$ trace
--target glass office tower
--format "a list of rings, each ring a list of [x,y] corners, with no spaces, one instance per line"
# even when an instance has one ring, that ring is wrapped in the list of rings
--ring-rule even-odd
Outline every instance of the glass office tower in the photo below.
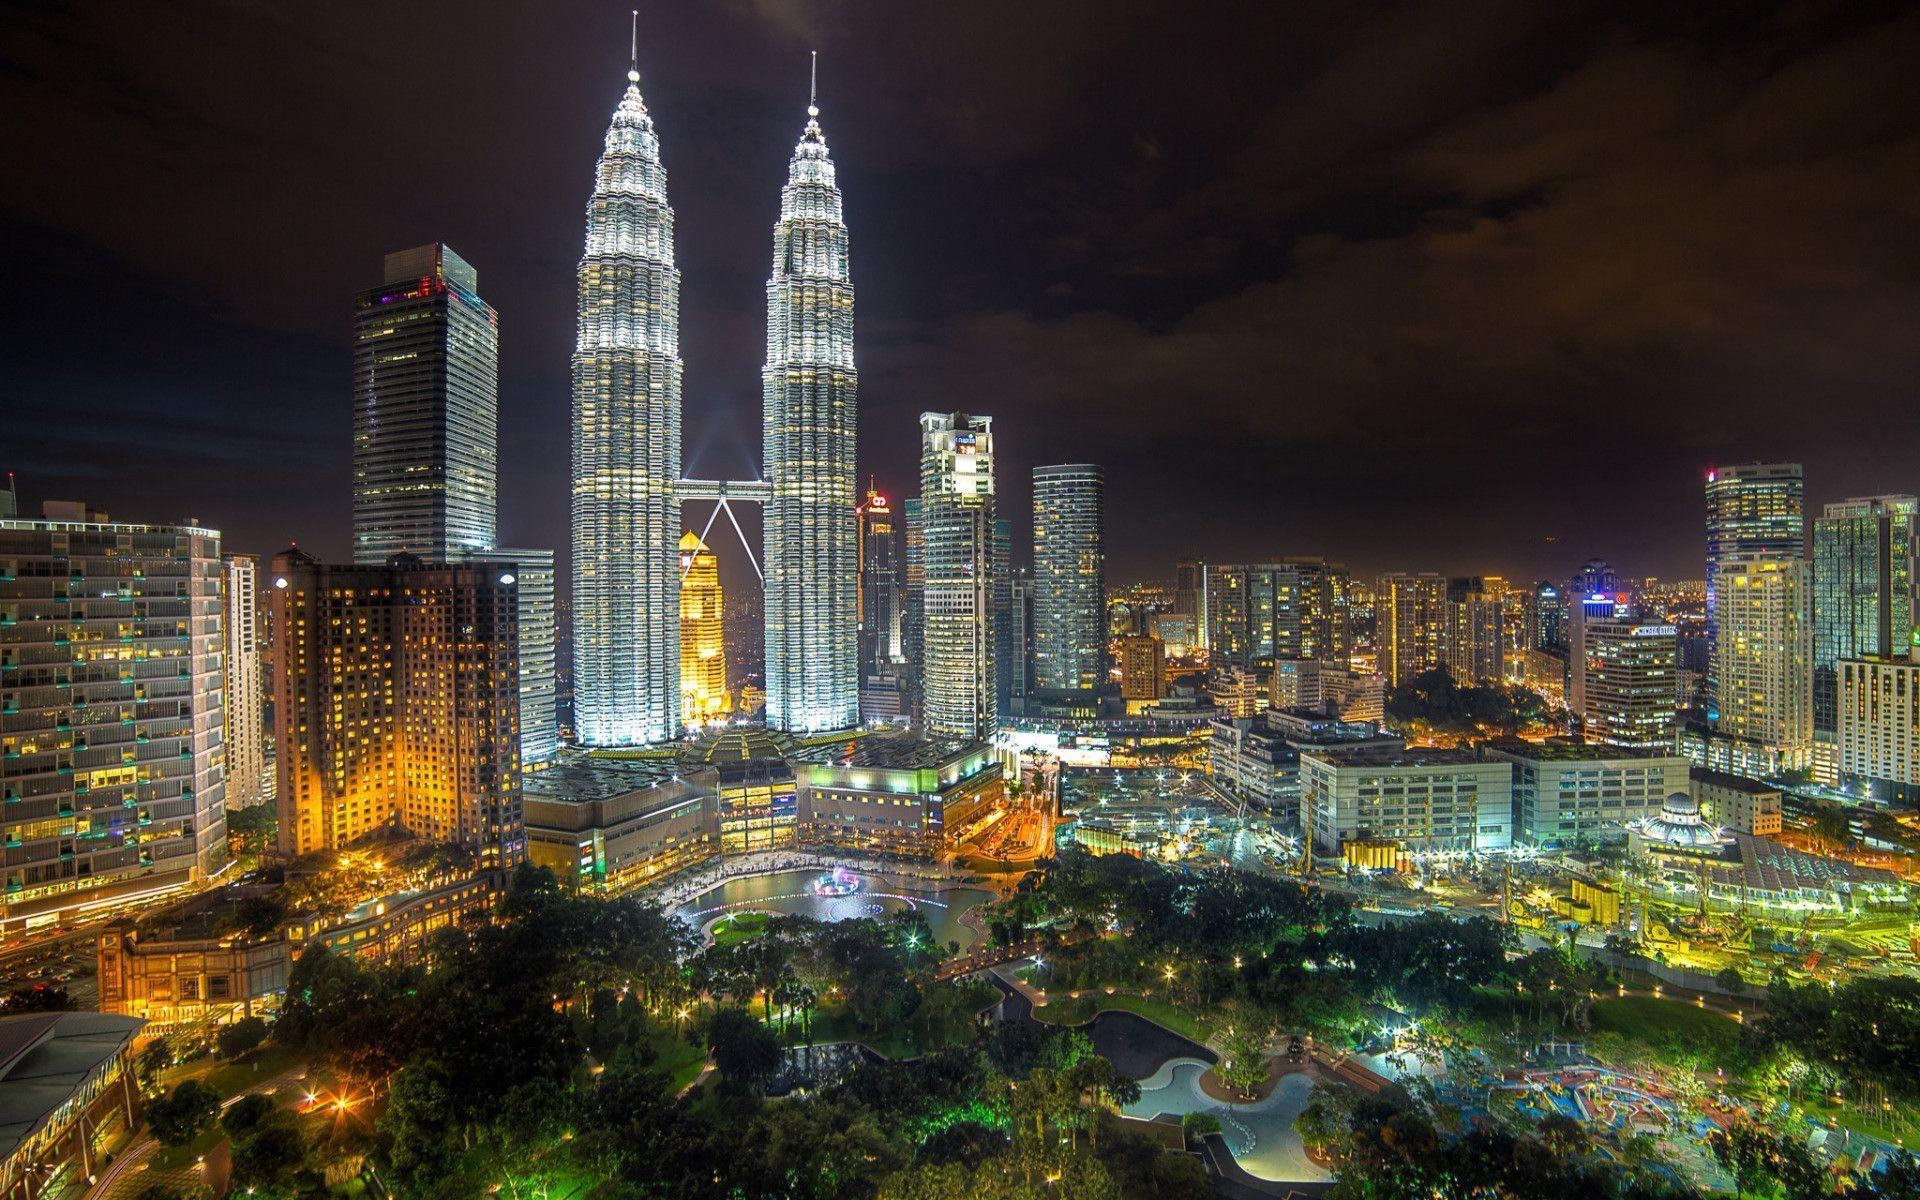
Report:
[[[356,300],[354,394],[354,561],[377,565],[396,553],[409,552],[431,561],[446,561],[461,551],[489,547],[494,539],[497,468],[498,328],[496,312],[478,296],[476,271],[446,245],[434,243],[386,255],[383,286],[360,293]]]
[[[1087,463],[1037,467],[1033,471],[1034,547],[1033,683],[1037,689],[1052,691],[1093,691],[1106,682],[1106,614],[1104,524],[1104,475],[1101,467]]]

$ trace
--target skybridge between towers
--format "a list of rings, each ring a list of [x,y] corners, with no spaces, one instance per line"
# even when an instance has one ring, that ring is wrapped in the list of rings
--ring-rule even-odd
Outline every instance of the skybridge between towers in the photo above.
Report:
[[[699,535],[703,543],[720,513],[725,512],[761,583],[765,582],[764,574],[749,542],[731,508],[731,502],[766,504],[773,499],[773,484],[767,480],[742,481],[680,479],[674,485],[674,496],[681,501],[711,501],[717,504]],[[686,572],[683,568],[682,579]]]

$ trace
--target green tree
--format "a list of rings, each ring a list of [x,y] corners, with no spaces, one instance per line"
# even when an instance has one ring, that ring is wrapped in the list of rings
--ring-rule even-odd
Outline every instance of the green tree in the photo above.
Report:
[[[156,1140],[170,1147],[185,1146],[211,1127],[220,1107],[219,1097],[210,1087],[196,1080],[185,1080],[175,1087],[172,1093],[149,1104],[146,1115],[149,1126]]]
[[[216,1046],[222,1057],[232,1059],[255,1049],[265,1041],[268,1035],[268,1027],[262,1018],[255,1016],[247,1016],[220,1029],[216,1036]]]
[[[723,1005],[715,1010],[708,1022],[707,1042],[715,1066],[730,1086],[743,1091],[757,1091],[770,1081],[780,1065],[782,1052],[778,1039],[769,1029],[744,1008],[733,1005]]]
[[[1266,1077],[1264,1040],[1243,1024],[1230,1027],[1230,1031],[1223,1037],[1220,1048],[1220,1059],[1214,1071],[1225,1085],[1243,1098],[1250,1098]]]

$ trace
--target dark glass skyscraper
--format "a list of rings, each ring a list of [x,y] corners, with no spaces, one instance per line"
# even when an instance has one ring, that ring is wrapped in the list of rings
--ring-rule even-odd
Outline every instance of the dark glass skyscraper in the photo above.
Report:
[[[444,244],[430,244],[386,255],[383,286],[360,293],[356,304],[354,399],[354,559],[375,565],[403,550],[435,562],[493,545],[497,478],[498,332],[496,312],[477,295],[476,271]]]
[[[1107,649],[1104,522],[1104,473],[1092,463],[1036,467],[1033,471],[1034,545],[1034,611],[1032,675],[1036,689],[1059,692],[1096,690],[1105,682]]]
[[[1815,735],[1834,735],[1838,725],[1838,661],[1866,656],[1888,658],[1908,652],[1913,632],[1913,603],[1917,499],[1910,495],[1890,495],[1830,503],[1813,523],[1813,706]]]
[[[870,486],[859,509],[860,666],[863,676],[875,674],[900,662],[903,656],[902,629],[902,578],[900,552],[900,531],[889,498]]]

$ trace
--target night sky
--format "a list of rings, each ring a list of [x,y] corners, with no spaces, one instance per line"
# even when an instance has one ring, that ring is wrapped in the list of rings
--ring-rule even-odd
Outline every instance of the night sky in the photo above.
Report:
[[[917,491],[917,413],[956,408],[996,417],[1004,510],[1025,532],[1029,468],[1069,460],[1107,466],[1113,579],[1169,576],[1173,558],[1327,554],[1354,567],[1564,577],[1593,554],[1632,574],[1698,577],[1703,469],[1717,461],[1803,460],[1811,503],[1920,486],[1920,13],[1857,3],[1210,3],[647,0],[639,18],[642,88],[660,130],[679,236],[688,475],[743,477],[757,464],[764,302],[778,189],[805,114],[807,50],[821,51],[821,116],[846,196],[858,306],[862,468],[894,495]],[[127,520],[195,517],[228,531],[228,549],[271,553],[292,540],[334,558],[348,551],[352,294],[379,283],[385,251],[442,239],[469,260],[502,320],[501,541],[564,548],[575,275],[594,160],[627,70],[629,4],[411,3],[30,4],[0,12],[0,257],[9,309],[0,340],[0,467],[15,470],[28,512],[44,498],[85,498]]]

